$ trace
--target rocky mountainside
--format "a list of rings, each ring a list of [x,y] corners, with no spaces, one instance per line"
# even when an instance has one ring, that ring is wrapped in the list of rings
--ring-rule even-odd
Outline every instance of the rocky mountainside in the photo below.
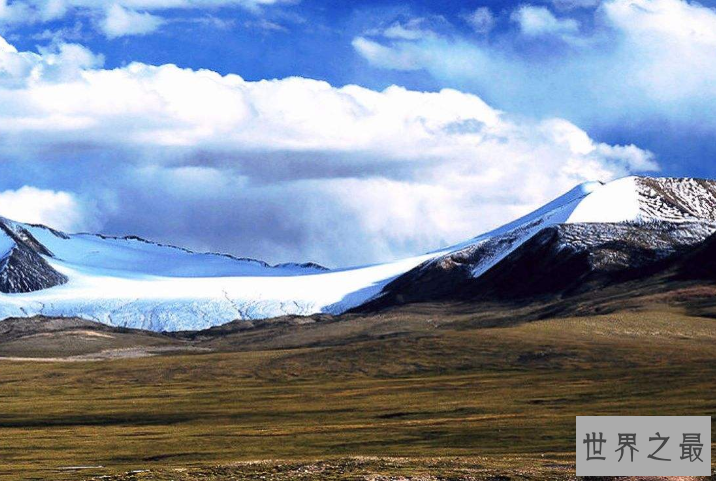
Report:
[[[25,293],[45,289],[66,283],[68,278],[51,267],[44,257],[53,257],[52,253],[35,239],[27,230],[20,225],[0,218],[0,260],[0,293]]]
[[[616,224],[563,224],[544,228],[479,276],[473,276],[473,265],[479,261],[479,249],[461,252],[424,265],[409,272],[387,285],[383,294],[357,309],[367,311],[405,303],[447,300],[474,300],[517,301],[545,296],[568,296],[614,283],[643,276],[668,265],[670,260],[691,253],[695,245],[705,241],[713,231],[711,226],[701,223],[681,223],[660,222],[643,224],[626,223]]]
[[[401,303],[454,299],[516,299],[547,294],[560,295],[581,289],[594,288],[593,282],[598,280],[603,283],[637,275],[675,256],[683,255],[705,241],[716,231],[716,182],[710,180],[665,178],[638,178],[632,177],[619,180],[592,190],[592,186],[580,186],[586,195],[572,192],[553,202],[551,208],[531,214],[507,229],[502,228],[491,235],[482,236],[462,245],[456,250],[427,261],[389,283],[380,295],[358,309],[368,310]]]
[[[637,277],[701,246],[716,229],[716,181],[690,179],[629,177],[606,183],[585,183],[524,217],[462,243],[424,255],[386,264],[330,271],[313,263],[269,265],[265,262],[217,254],[203,254],[134,237],[111,237],[87,234],[66,234],[49,228],[0,219],[0,318],[40,315],[78,317],[116,326],[166,331],[203,329],[236,320],[246,321],[281,316],[309,315],[319,313],[338,314],[351,310],[373,310],[404,303],[454,299],[527,299],[537,296],[562,296]],[[693,262],[708,265],[704,258]]]
[[[461,245],[455,250],[427,261],[389,283],[379,296],[359,308],[363,310],[384,307],[398,303],[471,298],[521,298],[545,294],[561,295],[572,290],[584,289],[597,279],[605,282],[636,274],[667,259],[687,252],[704,241],[716,231],[716,181],[686,178],[653,178],[629,177],[603,185],[585,184],[539,210],[511,224]]]
[[[638,219],[643,220],[672,221],[676,222],[687,221],[716,221],[716,182],[711,180],[686,178],[653,178],[643,177],[634,179],[641,213]]]

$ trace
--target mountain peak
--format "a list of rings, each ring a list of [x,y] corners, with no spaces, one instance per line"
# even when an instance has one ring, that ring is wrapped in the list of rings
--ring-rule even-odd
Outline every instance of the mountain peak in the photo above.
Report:
[[[565,222],[570,223],[614,222],[642,222],[665,221],[674,222],[697,221],[716,221],[716,182],[709,180],[689,178],[651,177],[628,176],[597,186],[592,183],[584,184],[589,192],[577,202]]]

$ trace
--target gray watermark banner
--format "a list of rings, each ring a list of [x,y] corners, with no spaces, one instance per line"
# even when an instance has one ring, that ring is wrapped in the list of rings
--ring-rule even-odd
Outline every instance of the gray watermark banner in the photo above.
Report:
[[[711,472],[711,417],[707,416],[576,416],[576,476],[709,476]]]

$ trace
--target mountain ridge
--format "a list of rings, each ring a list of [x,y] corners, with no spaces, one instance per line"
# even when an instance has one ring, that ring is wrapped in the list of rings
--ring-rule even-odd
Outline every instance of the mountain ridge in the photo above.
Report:
[[[72,234],[68,234],[43,224],[31,223],[25,224],[31,227],[48,231],[58,238],[70,240],[72,236],[92,236],[100,238],[104,240],[133,241],[165,248],[174,249],[190,254],[198,255],[217,256],[225,257],[233,260],[256,263],[265,267],[277,268],[289,266],[293,266],[314,268],[318,270],[331,270],[326,267],[314,262],[309,262],[297,263],[291,262],[272,264],[258,259],[247,257],[240,257],[233,254],[209,251],[201,252],[193,250],[183,247],[151,240],[135,235],[113,235],[85,232],[80,232]],[[0,216],[0,225],[4,223],[21,224],[17,222]]]
[[[608,183],[594,182],[581,184],[535,211],[505,225],[453,246],[396,262],[330,271],[311,263],[270,265],[265,262],[218,254],[203,254],[130,236],[118,237],[88,234],[66,234],[51,228],[0,219],[6,239],[22,247],[30,258],[10,272],[24,272],[25,279],[47,279],[51,282],[15,284],[21,288],[0,294],[0,318],[37,315],[79,317],[116,326],[166,331],[203,329],[235,320],[250,320],[290,315],[338,314],[355,309],[381,308],[397,303],[496,295],[495,286],[503,285],[501,296],[530,295],[529,281],[542,275],[531,267],[552,259],[555,263],[571,252],[571,282],[578,283],[583,275],[629,270],[635,262],[654,263],[704,242],[716,229],[716,182],[705,179],[626,177]],[[509,275],[509,271],[522,272],[523,279]],[[546,248],[541,260],[534,253]],[[512,291],[503,288],[510,283],[515,285]],[[547,247],[539,243],[540,239],[549,241]],[[543,265],[545,272],[555,266]],[[38,274],[30,267],[38,264]]]

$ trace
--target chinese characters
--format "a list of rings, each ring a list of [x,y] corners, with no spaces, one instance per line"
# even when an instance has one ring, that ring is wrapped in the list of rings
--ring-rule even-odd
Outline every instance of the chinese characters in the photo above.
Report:
[[[703,461],[701,457],[703,446],[700,433],[682,433],[682,443],[680,444],[682,460],[688,459],[690,462]],[[606,460],[603,450],[604,445],[607,441],[603,432],[592,432],[586,434],[583,443],[587,445],[586,461],[599,460]],[[637,441],[637,433],[618,433],[618,448],[614,451],[619,453],[618,463],[624,459],[625,452],[629,453],[628,461],[634,462],[634,454],[641,451],[636,447]],[[649,443],[658,442],[658,446],[647,457],[654,460],[661,461],[671,461],[671,459],[657,456],[658,453],[664,449],[670,439],[670,436],[663,436],[657,431],[654,436],[648,438]]]

